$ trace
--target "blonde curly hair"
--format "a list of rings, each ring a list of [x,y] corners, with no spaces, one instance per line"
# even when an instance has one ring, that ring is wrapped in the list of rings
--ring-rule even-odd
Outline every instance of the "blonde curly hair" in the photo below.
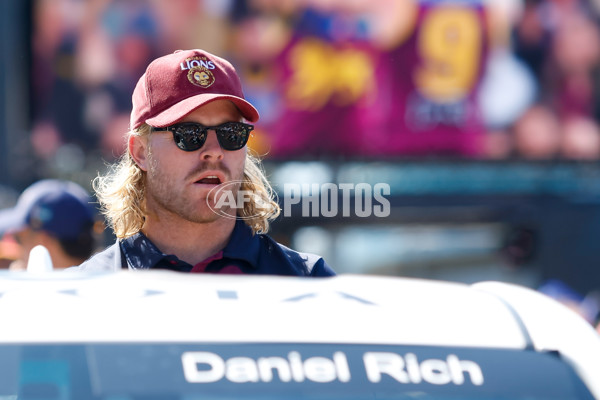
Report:
[[[107,222],[118,238],[125,238],[133,235],[140,231],[145,221],[145,172],[134,161],[130,153],[126,151],[121,157],[119,161],[109,167],[109,171],[104,175],[99,175],[94,179],[93,184],[102,212],[106,218]],[[259,159],[248,152],[245,161],[243,179],[240,190],[249,191],[255,194],[250,201],[244,203],[244,207],[238,211],[238,216],[252,229],[253,233],[267,233],[271,222],[281,213],[274,191],[266,178]],[[147,136],[151,134],[149,125],[144,124],[138,128],[129,132],[128,135]]]

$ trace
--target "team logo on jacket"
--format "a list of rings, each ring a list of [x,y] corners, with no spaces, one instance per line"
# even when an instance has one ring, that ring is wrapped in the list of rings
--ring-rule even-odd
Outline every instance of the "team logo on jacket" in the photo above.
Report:
[[[180,64],[181,70],[187,70],[187,76],[189,81],[195,85],[204,88],[210,87],[215,81],[214,74],[210,71],[216,67],[213,62],[203,57],[194,57],[186,60]]]

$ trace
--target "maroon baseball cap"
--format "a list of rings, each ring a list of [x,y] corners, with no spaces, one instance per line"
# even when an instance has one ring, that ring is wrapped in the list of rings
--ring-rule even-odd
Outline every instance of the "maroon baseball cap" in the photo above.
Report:
[[[136,129],[144,123],[156,127],[163,127],[173,124],[197,108],[212,101],[219,99],[229,100],[235,104],[245,119],[251,122],[256,122],[259,118],[259,113],[249,102],[245,100],[240,79],[231,63],[224,59],[200,49],[178,50],[171,54],[158,58],[151,62],[135,87],[132,97],[133,105],[130,122],[130,129]]]

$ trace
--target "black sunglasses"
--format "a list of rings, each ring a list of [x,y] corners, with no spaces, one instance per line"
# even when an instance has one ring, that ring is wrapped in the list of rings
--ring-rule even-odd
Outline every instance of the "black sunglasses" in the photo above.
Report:
[[[253,125],[240,122],[229,122],[216,126],[205,126],[201,124],[193,122],[184,122],[165,127],[151,127],[151,131],[172,131],[175,143],[179,149],[190,152],[200,149],[206,142],[208,130],[215,130],[219,144],[225,150],[233,151],[241,149],[245,146],[254,127]]]

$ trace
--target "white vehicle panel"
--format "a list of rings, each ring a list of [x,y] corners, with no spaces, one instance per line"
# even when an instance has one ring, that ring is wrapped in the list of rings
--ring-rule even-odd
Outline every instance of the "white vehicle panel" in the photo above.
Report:
[[[509,348],[522,348],[526,346],[526,338],[510,311],[496,296],[472,290],[463,285],[412,279],[351,275],[319,279],[244,276],[234,277],[180,274],[171,272],[124,272],[96,275],[54,271],[51,279],[31,278],[22,274],[19,279],[0,277],[0,318],[8,323],[0,334],[0,342],[53,342],[178,341],[228,341],[423,344],[436,344]]]

